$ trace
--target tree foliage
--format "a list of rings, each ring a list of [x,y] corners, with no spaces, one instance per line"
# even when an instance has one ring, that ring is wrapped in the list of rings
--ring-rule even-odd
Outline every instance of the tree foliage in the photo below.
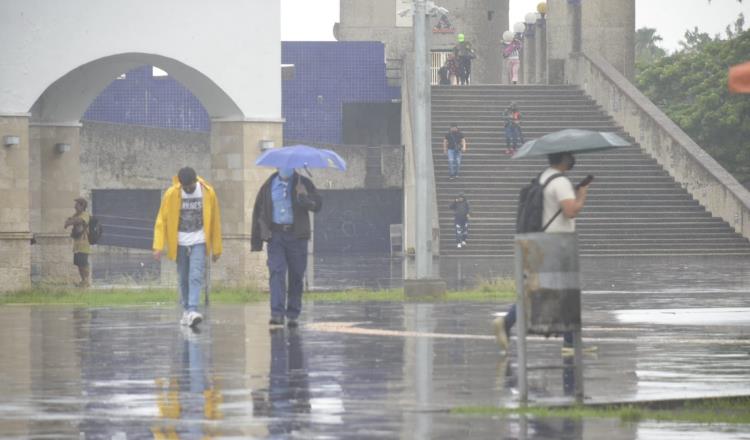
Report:
[[[656,60],[666,56],[666,51],[657,44],[663,40],[661,36],[657,34],[657,30],[653,28],[644,27],[637,30],[635,36],[635,56],[636,64],[639,68],[644,65],[649,64]]]
[[[741,14],[739,19],[729,28],[726,37],[711,36],[696,29],[686,32],[681,50],[641,67],[636,79],[637,86],[692,138],[741,182],[750,182],[750,95],[738,95],[730,94],[727,87],[728,71],[730,67],[750,60],[750,31],[744,31],[744,18]]]

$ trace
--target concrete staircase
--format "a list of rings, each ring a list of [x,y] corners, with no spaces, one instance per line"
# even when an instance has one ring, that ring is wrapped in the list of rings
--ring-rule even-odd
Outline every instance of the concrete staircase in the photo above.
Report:
[[[440,222],[440,247],[442,255],[476,257],[508,256],[513,254],[512,242],[515,229],[515,214],[519,189],[547,167],[546,157],[514,160],[505,154],[503,112],[511,101],[517,101],[523,116],[522,125],[526,141],[567,127],[615,132],[632,142],[634,146],[604,152],[578,155],[576,167],[569,175],[575,183],[589,173],[597,176],[591,188],[587,205],[577,221],[581,255],[631,256],[636,255],[750,255],[750,242],[734,232],[727,223],[707,212],[648,155],[593,101],[575,86],[536,86],[473,86],[463,87],[435,86],[432,90],[432,138]],[[453,182],[448,179],[447,157],[442,153],[442,141],[451,124],[456,122],[467,137],[468,151],[464,156],[459,178]],[[471,206],[470,240],[467,248],[456,249],[452,212],[447,207],[459,192],[465,192]]]

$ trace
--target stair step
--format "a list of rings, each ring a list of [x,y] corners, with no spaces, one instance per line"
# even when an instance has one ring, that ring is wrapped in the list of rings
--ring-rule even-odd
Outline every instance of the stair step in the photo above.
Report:
[[[516,101],[522,113],[524,137],[528,141],[565,128],[580,128],[617,133],[633,144],[628,147],[578,156],[576,171],[569,176],[574,183],[590,173],[596,176],[586,207],[577,220],[581,255],[603,256],[652,255],[750,255],[750,242],[736,233],[727,223],[708,212],[652,158],[643,151],[638,143],[595,102],[576,86],[525,85],[521,86],[483,85],[462,87],[436,86],[432,88],[432,150],[434,162],[442,254],[446,256],[486,258],[513,255],[513,241],[515,234],[515,213],[519,190],[547,166],[546,157],[513,160],[506,153],[503,113],[511,101]],[[469,149],[462,157],[461,177],[449,181],[447,161],[442,149],[442,141],[451,123],[458,123],[467,138]],[[466,192],[472,208],[469,248],[455,248],[453,214],[447,207],[459,192]]]

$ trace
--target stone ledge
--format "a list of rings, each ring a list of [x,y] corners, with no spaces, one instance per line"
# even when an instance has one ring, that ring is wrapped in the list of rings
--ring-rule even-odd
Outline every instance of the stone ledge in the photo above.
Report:
[[[33,238],[33,234],[30,232],[0,232],[0,240],[29,240],[29,241]]]

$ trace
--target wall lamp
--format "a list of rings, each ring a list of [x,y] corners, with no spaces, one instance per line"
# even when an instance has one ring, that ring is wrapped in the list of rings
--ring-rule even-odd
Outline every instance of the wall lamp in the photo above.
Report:
[[[272,140],[260,140],[259,142],[259,146],[261,151],[264,151],[275,148],[275,142]]]
[[[58,143],[56,144],[55,145],[55,152],[59,154],[62,154],[70,151],[71,147],[71,145],[66,143]]]
[[[7,135],[3,137],[3,145],[6,147],[11,147],[20,145],[20,138],[19,136],[11,135]]]

